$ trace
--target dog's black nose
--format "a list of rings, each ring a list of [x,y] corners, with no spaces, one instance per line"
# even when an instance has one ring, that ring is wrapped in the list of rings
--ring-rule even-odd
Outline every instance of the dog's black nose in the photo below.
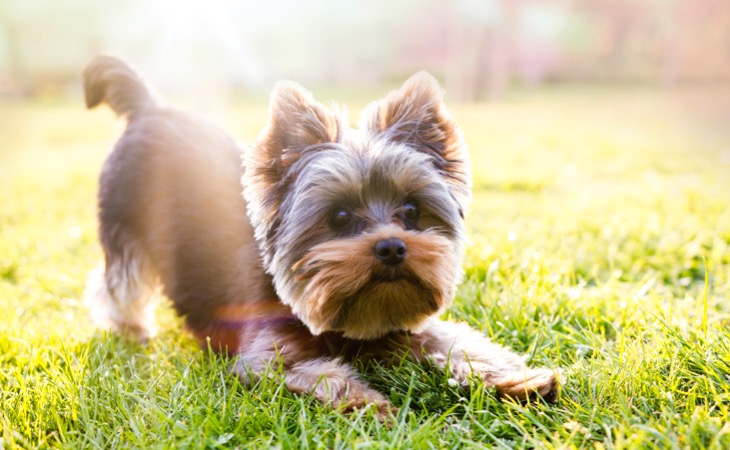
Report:
[[[395,238],[379,240],[375,245],[374,250],[376,256],[386,265],[394,266],[399,264],[404,261],[406,254],[406,245],[401,239]]]

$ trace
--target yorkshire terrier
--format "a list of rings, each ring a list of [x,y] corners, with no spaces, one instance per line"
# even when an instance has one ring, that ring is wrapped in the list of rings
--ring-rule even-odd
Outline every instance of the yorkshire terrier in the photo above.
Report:
[[[360,379],[351,364],[354,358],[377,358],[386,362],[401,356],[435,363],[465,387],[473,375],[503,396],[521,400],[536,396],[555,403],[560,384],[555,370],[526,368],[524,358],[492,342],[468,325],[438,319],[451,302],[460,279],[465,237],[464,215],[470,196],[470,166],[461,131],[444,104],[442,91],[435,79],[422,71],[383,98],[366,106],[357,129],[350,129],[346,115],[317,103],[310,92],[290,81],[277,84],[271,97],[268,124],[251,148],[243,149],[223,131],[193,115],[162,106],[139,76],[120,60],[104,55],[93,60],[83,72],[87,108],[106,102],[128,125],[105,163],[100,178],[99,205],[100,237],[106,264],[91,275],[85,296],[96,320],[143,341],[155,335],[155,297],[160,288],[201,344],[237,355],[236,371],[245,379],[280,366],[288,390],[310,395],[342,412],[375,404],[380,414],[395,410],[387,398]]]

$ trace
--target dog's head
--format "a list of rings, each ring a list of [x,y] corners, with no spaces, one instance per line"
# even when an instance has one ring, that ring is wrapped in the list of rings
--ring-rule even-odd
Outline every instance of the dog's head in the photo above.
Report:
[[[443,103],[441,89],[431,75],[422,72],[413,76],[398,89],[365,108],[358,130],[350,129],[344,116],[314,101],[312,94],[294,83],[279,83],[271,98],[269,123],[247,156],[243,184],[251,218],[266,270],[272,275],[278,295],[315,334],[334,330],[354,339],[373,339],[395,330],[417,331],[427,318],[442,311],[451,302],[460,276],[464,234],[463,214],[470,196],[470,177],[467,151],[459,128]]]

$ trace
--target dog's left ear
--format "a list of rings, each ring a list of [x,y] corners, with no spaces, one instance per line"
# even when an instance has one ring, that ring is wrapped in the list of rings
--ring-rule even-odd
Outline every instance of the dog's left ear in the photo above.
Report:
[[[469,198],[471,184],[468,154],[460,129],[443,102],[443,92],[437,81],[424,70],[410,77],[400,88],[389,93],[386,97],[367,106],[361,117],[361,128],[370,135],[409,145],[415,150],[429,155],[435,168],[439,171],[448,183],[454,196],[464,209]]]

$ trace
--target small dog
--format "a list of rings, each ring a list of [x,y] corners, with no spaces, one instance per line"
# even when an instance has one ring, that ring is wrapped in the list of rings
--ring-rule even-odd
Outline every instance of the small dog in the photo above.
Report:
[[[559,383],[554,370],[526,368],[523,359],[465,325],[441,320],[437,317],[451,304],[460,277],[465,231],[463,216],[470,197],[470,167],[462,133],[442,101],[442,91],[434,78],[422,71],[384,98],[367,106],[357,130],[348,128],[346,115],[317,103],[310,92],[292,82],[277,83],[271,98],[268,124],[253,146],[243,151],[225,132],[189,114],[160,106],[138,75],[120,60],[102,55],[91,62],[84,72],[86,103],[90,109],[105,101],[128,125],[105,163],[100,179],[99,206],[100,234],[106,265],[91,275],[86,296],[96,320],[144,341],[155,334],[155,295],[160,286],[200,343],[237,355],[236,371],[243,377],[283,364],[286,387],[294,393],[307,393],[342,412],[374,404],[382,414],[395,410],[388,399],[359,379],[348,360],[367,357],[385,360],[405,356],[418,361],[429,360],[448,371],[464,387],[474,375],[501,395],[523,400],[535,394],[550,402],[556,401]]]

